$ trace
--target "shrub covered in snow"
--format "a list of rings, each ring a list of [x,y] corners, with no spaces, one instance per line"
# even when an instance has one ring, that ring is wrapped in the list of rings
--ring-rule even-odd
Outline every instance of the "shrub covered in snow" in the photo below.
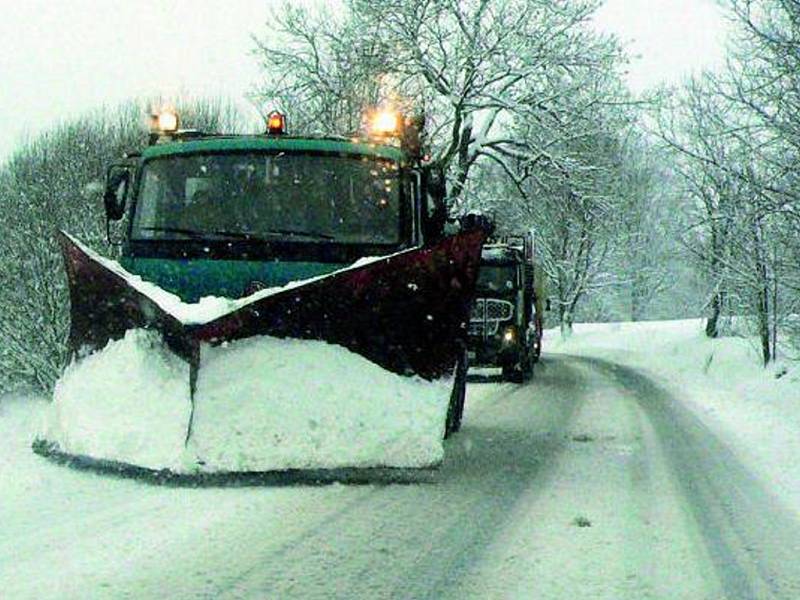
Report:
[[[129,102],[113,110],[99,111],[61,124],[35,137],[18,149],[0,169],[0,346],[0,391],[23,385],[49,390],[66,363],[66,341],[68,333],[68,298],[61,258],[54,236],[55,229],[65,229],[106,254],[114,251],[105,242],[105,225],[102,198],[106,165],[126,152],[139,149],[146,140],[144,112],[149,102]],[[181,110],[187,126],[230,131],[236,128],[237,114],[233,106],[218,100],[184,102]]]

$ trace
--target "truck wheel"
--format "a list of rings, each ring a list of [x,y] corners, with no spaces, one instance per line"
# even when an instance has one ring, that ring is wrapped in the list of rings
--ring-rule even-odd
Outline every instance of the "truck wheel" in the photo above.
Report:
[[[533,375],[533,360],[529,353],[523,353],[518,363],[513,365],[502,367],[502,375],[504,380],[514,383],[524,383],[530,380]]]
[[[514,383],[522,383],[524,380],[524,373],[522,368],[518,365],[514,365],[510,366],[502,366],[502,376],[503,380]]]
[[[468,356],[466,348],[460,348],[455,371],[453,388],[451,393],[447,416],[444,438],[447,439],[450,435],[459,431],[461,426],[465,402],[466,392],[466,385],[468,366]]]
[[[522,363],[521,375],[521,379],[523,383],[531,380],[533,376],[534,372],[534,364],[537,360],[532,356],[526,356]]]

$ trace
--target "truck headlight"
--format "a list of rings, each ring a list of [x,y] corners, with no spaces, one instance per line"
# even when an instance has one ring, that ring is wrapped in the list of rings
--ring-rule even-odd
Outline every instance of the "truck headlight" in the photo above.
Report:
[[[504,344],[514,344],[517,340],[517,330],[513,327],[507,327],[503,332],[502,336],[502,340]]]

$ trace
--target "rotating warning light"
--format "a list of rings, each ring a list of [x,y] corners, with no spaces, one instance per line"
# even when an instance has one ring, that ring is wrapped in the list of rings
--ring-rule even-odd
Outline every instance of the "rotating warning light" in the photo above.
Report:
[[[397,136],[401,133],[402,118],[399,112],[389,109],[380,109],[374,113],[369,121],[369,133],[373,136]]]
[[[170,109],[164,109],[153,115],[152,124],[151,128],[156,131],[162,133],[173,133],[177,131],[179,127],[179,118],[176,112]]]
[[[267,133],[270,135],[281,135],[286,133],[286,119],[285,115],[277,111],[273,111],[268,114],[267,121]]]

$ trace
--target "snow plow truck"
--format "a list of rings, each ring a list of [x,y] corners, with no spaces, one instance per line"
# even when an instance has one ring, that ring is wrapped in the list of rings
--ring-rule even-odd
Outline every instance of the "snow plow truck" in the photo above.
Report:
[[[448,219],[443,175],[422,160],[420,122],[387,110],[377,110],[369,116],[370,132],[358,138],[289,136],[284,114],[270,113],[264,135],[226,135],[179,129],[178,115],[168,110],[152,116],[150,145],[108,167],[104,200],[107,219],[124,229],[119,262],[102,257],[65,232],[58,233],[69,285],[71,324],[69,343],[73,359],[56,385],[50,418],[34,447],[42,454],[82,457],[161,472],[190,473],[250,472],[361,467],[431,467],[443,460],[442,439],[460,429],[468,364],[467,329],[483,243],[490,227],[482,217],[464,218],[451,234],[444,233]]]
[[[533,230],[524,235],[500,237],[489,241],[483,248],[475,301],[470,318],[468,344],[470,365],[477,367],[501,367],[503,379],[519,383],[527,381],[533,374],[534,364],[540,358],[543,332],[543,312],[545,308],[545,276],[535,259]]]

